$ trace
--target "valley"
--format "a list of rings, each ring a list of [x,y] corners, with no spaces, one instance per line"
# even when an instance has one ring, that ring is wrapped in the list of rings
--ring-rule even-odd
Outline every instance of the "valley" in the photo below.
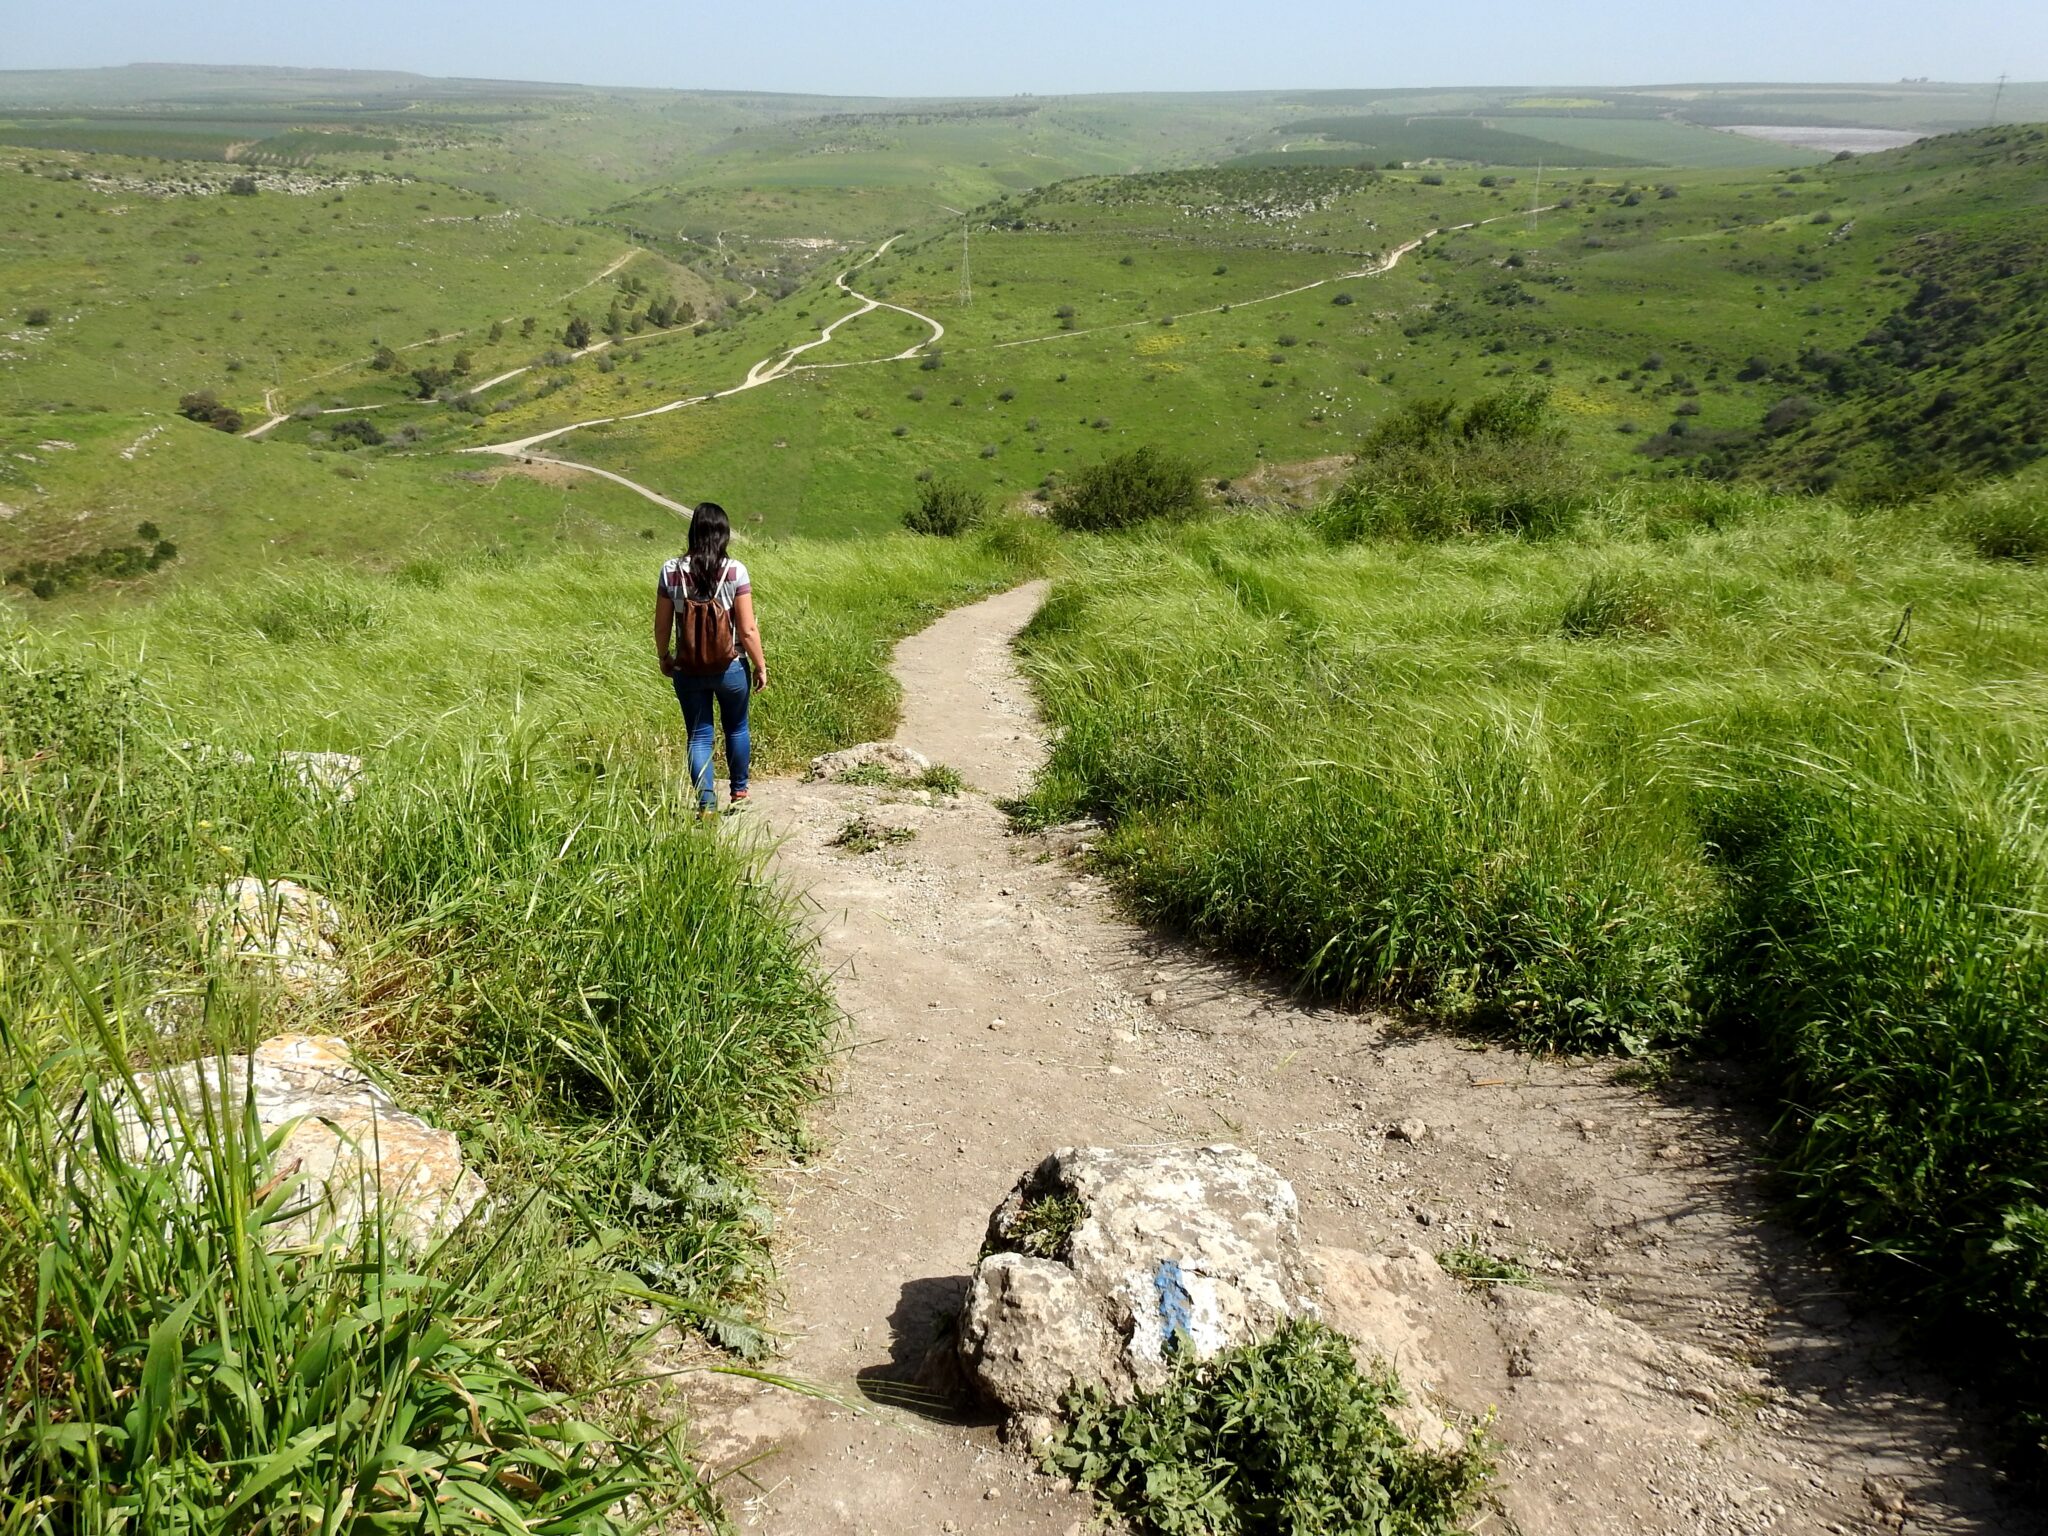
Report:
[[[1942,86],[1705,85],[892,99],[439,80],[399,73],[139,66],[0,75],[0,1145],[0,1315],[43,1352],[14,1382],[0,1468],[10,1494],[225,1532],[219,1486],[272,1513],[361,1497],[385,1521],[433,1497],[481,1530],[962,1529],[1192,1531],[1200,1475],[1180,1465],[1144,1498],[1110,1488],[1111,1452],[1150,1455],[1142,1416],[1022,1454],[962,1378],[956,1339],[988,1206],[1056,1145],[1234,1142],[1293,1182],[1313,1239],[1432,1277],[1402,1374],[1453,1450],[1388,1452],[1404,1532],[2036,1530],[2047,1405],[2042,767],[2048,604],[2048,86]],[[68,1126],[136,1093],[137,1070],[306,1041],[345,1052],[493,1193],[444,1243],[271,1243],[306,1188],[255,1132],[213,1135],[199,1200],[104,1127],[80,1198]],[[729,509],[776,679],[752,701],[758,811],[696,818],[674,699],[647,652],[648,586],[705,499]],[[202,918],[228,892],[283,883],[329,902],[326,991],[299,992]],[[444,1364],[385,1376],[318,1341],[390,1321],[392,1346]],[[228,1430],[222,1381],[258,1402],[317,1355],[333,1373]],[[146,1373],[155,1440],[129,1424]],[[352,763],[340,792],[305,755]]]

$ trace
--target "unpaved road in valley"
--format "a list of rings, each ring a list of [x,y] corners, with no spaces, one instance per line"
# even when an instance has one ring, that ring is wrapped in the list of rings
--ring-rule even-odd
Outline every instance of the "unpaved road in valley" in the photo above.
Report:
[[[774,1171],[783,1371],[837,1394],[837,1403],[700,1373],[680,1377],[708,1463],[735,1472],[722,1488],[741,1529],[799,1536],[1004,1531],[1070,1536],[1091,1528],[1086,1500],[1034,1471],[926,1359],[961,1298],[991,1210],[1018,1176],[1059,1144],[1241,1144],[1294,1182],[1310,1240],[1376,1252],[1476,1243],[1523,1260],[1571,1306],[1698,1365],[1687,1383],[1496,1329],[1480,1299],[1463,1322],[1440,1316],[1432,1344],[1451,1365],[1442,1398],[1470,1414],[1498,1408],[1499,1498],[1475,1529],[1532,1536],[1640,1533],[2033,1532],[2042,1527],[1985,1463],[1983,1424],[1910,1361],[1883,1320],[1856,1314],[1799,1241],[1764,1218],[1756,1123],[1731,1072],[1708,1065],[1661,1093],[1625,1085],[1612,1063],[1571,1064],[1404,1028],[1396,1018],[1314,1005],[1123,919],[1082,852],[1086,829],[1020,836],[993,802],[1025,787],[1047,747],[1010,643],[1043,596],[1035,584],[947,615],[896,653],[906,701],[897,739],[962,772],[972,791],[936,805],[896,790],[783,780],[756,781],[757,835],[774,837],[777,875],[805,895],[849,1025],[832,1096],[816,1117],[816,1160]],[[856,813],[913,831],[912,839],[860,856],[829,845]],[[1427,1124],[1420,1141],[1388,1136],[1404,1120]],[[1719,1376],[1746,1384],[1734,1393],[1698,1389]]]
[[[914,359],[945,337],[945,326],[935,318],[907,307],[878,300],[853,288],[848,280],[862,268],[879,259],[901,235],[883,242],[873,253],[838,276],[835,284],[861,306],[827,323],[815,339],[783,350],[752,365],[742,382],[728,389],[678,399],[638,412],[580,421],[504,442],[468,448],[462,452],[497,455],[598,474],[673,512],[681,503],[615,472],[535,451],[543,444],[584,428],[662,416],[717,398],[769,385],[796,372],[877,365]],[[909,347],[885,357],[829,364],[798,364],[799,356],[831,342],[840,327],[878,309],[890,309],[928,325],[932,334]],[[1187,312],[1192,316],[1269,303],[1343,281],[1376,277],[1392,272],[1403,259],[1442,233],[1478,227],[1472,222],[1426,232],[1392,249],[1385,258],[1368,267],[1247,299]],[[1153,325],[1153,319],[1029,337],[990,344],[993,350],[1051,343],[1099,333]],[[485,382],[479,389],[488,389],[528,370],[519,369]],[[1526,216],[1520,213],[1483,221],[1488,224],[1502,218]]]

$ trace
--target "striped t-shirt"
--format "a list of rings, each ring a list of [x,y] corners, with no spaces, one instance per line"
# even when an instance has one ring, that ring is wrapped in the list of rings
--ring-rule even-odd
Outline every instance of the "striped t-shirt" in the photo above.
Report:
[[[666,596],[679,605],[689,597],[706,595],[694,590],[687,555],[670,559],[662,568],[658,580],[658,594]],[[714,597],[719,606],[731,610],[738,596],[751,592],[750,576],[742,563],[728,558],[724,562]]]

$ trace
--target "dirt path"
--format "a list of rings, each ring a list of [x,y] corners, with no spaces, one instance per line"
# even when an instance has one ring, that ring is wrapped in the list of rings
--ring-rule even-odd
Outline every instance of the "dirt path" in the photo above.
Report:
[[[1630,1382],[1581,1350],[1582,1378],[1548,1382],[1506,1334],[1437,1339],[1468,1375],[1445,1394],[1474,1412],[1498,1405],[1502,1498],[1478,1529],[1538,1536],[1649,1532],[2037,1531],[1977,1455],[1982,1429],[1912,1372],[1881,1322],[1856,1318],[1795,1241],[1760,1219],[1756,1137],[1727,1074],[1705,1067],[1684,1088],[1655,1093],[1617,1083],[1613,1066],[1562,1063],[1401,1030],[1393,1019],[1313,1006],[1124,921],[1080,854],[1086,831],[1016,836],[990,798],[1022,789],[1046,748],[1008,646],[1043,594],[1030,586],[948,615],[897,651],[907,701],[899,739],[958,769],[977,792],[936,806],[896,791],[776,780],[757,785],[780,876],[806,893],[851,1026],[834,1098],[817,1120],[818,1158],[777,1174],[784,1370],[839,1394],[845,1407],[719,1378],[688,1377],[696,1424],[714,1467],[756,1460],[725,1492],[742,1529],[777,1533],[1044,1532],[1062,1536],[1090,1529],[1086,1503],[1035,1472],[919,1364],[960,1297],[989,1213],[1017,1175],[1058,1144],[1237,1142],[1294,1181],[1310,1239],[1375,1252],[1473,1241],[1524,1258],[1553,1295],[1589,1300],[1641,1324],[1656,1347],[1752,1384],[1735,1398],[1701,1401],[1672,1377]],[[914,839],[862,856],[828,846],[856,812],[915,831]],[[1419,1119],[1430,1129],[1415,1143],[1389,1139],[1389,1126]]]

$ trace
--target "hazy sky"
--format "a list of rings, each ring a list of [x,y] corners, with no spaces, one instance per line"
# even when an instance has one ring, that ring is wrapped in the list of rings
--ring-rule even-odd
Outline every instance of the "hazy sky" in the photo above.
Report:
[[[1294,87],[1846,80],[2048,78],[2048,5],[2036,0],[1716,0],[1694,5],[1618,0],[1293,0],[1262,4],[1209,0],[1019,0],[998,7],[924,0],[763,3],[753,0],[356,0],[324,5],[225,0],[182,5],[163,0],[0,0],[0,68],[54,68],[159,61],[404,69],[430,74],[632,85],[906,95]]]

